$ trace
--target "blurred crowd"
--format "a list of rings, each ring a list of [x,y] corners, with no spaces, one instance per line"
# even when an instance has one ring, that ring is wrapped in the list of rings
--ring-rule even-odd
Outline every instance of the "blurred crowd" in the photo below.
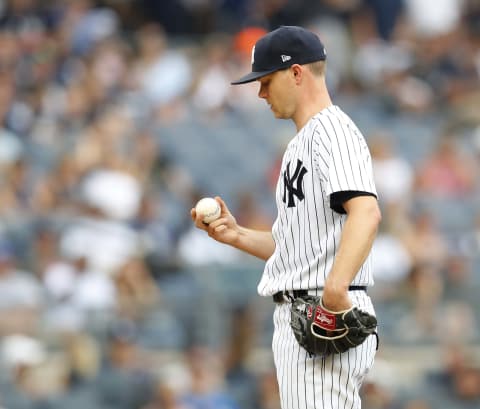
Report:
[[[229,81],[250,70],[251,47],[260,36],[281,24],[301,24],[320,34],[328,53],[327,80],[334,100],[358,123],[370,145],[383,220],[374,251],[376,285],[371,292],[379,315],[381,343],[377,362],[363,389],[364,409],[447,409],[480,408],[480,114],[480,1],[469,0],[0,0],[0,409],[278,409],[278,393],[270,349],[272,301],[256,296],[256,286],[263,264],[213,241],[192,226],[189,210],[201,196],[224,196],[241,225],[268,230],[275,217],[273,191],[283,148],[295,131],[289,124],[273,119],[266,105],[257,98],[257,84],[231,88]]]

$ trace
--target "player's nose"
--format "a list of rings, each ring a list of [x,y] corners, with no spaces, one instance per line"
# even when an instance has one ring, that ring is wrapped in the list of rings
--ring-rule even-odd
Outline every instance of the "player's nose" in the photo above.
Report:
[[[259,89],[258,96],[260,98],[266,99],[268,95],[268,94],[265,87],[262,84]]]

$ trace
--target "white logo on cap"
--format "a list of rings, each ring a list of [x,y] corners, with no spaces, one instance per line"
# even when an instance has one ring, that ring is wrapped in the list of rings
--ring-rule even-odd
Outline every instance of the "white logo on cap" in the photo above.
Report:
[[[255,46],[255,44],[252,48],[251,57],[251,63],[253,66],[254,62]]]
[[[285,62],[291,60],[292,57],[288,55],[281,55],[282,62]]]

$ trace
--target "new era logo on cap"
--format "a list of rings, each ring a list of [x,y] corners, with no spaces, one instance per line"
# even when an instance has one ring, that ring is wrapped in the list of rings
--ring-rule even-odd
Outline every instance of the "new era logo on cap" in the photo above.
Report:
[[[241,84],[254,81],[264,76],[279,70],[285,69],[294,64],[298,64],[302,65],[326,59],[326,54],[324,46],[316,34],[301,27],[295,26],[282,26],[260,38],[252,49],[252,72],[231,83],[234,84]]]

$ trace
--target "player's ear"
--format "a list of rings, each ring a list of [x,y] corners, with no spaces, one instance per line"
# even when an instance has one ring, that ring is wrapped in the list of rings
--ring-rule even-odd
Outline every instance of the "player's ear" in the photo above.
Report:
[[[290,67],[290,68],[293,75],[297,84],[299,84],[302,78],[303,74],[303,70],[302,66],[298,64],[295,64]]]

